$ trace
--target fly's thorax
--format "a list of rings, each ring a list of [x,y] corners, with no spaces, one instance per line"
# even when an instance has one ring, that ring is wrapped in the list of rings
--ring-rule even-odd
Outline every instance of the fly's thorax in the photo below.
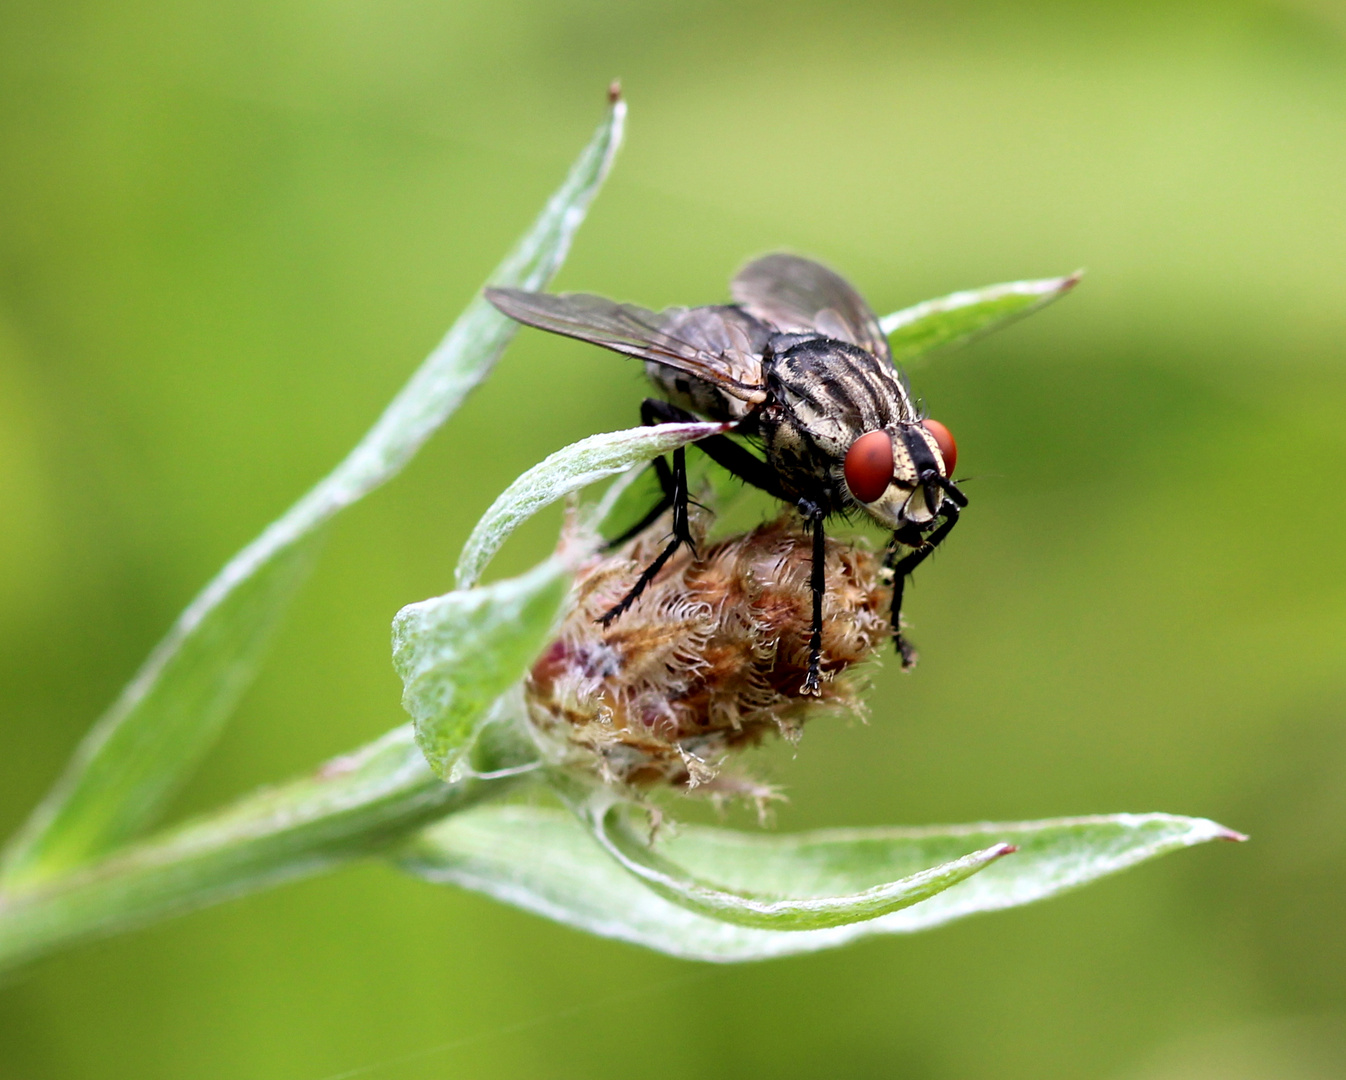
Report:
[[[773,356],[766,369],[768,389],[799,434],[813,444],[828,460],[840,461],[854,441],[865,432],[887,427],[915,418],[908,395],[891,364],[852,344],[822,337],[801,338],[797,335],[782,335],[771,343],[787,346]]]
[[[834,460],[817,447],[792,421],[787,411],[773,402],[753,416],[755,427],[766,459],[781,494],[790,501],[805,498],[830,512],[843,505],[831,491],[830,473]]]

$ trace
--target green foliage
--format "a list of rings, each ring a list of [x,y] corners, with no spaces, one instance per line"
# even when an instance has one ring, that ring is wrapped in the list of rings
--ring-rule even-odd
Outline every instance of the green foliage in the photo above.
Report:
[[[793,860],[788,846],[778,853],[773,891],[761,891],[766,882],[754,879],[751,851],[740,861],[742,888],[736,889],[704,879],[658,852],[650,840],[637,837],[620,804],[602,793],[597,799],[579,802],[573,807],[606,854],[654,893],[697,914],[741,926],[780,932],[817,930],[865,922],[919,903],[972,876],[1014,850],[1008,843],[996,842],[982,850],[967,852],[937,865],[924,866],[896,878],[884,876],[889,867],[860,858],[850,860],[852,873],[840,872],[817,893],[809,891],[807,859]],[[835,863],[846,862],[846,853],[837,850]]]
[[[299,581],[313,540],[333,517],[396,475],[490,370],[518,328],[478,295],[350,454],[322,481],[228,563],[187,609],[80,747],[60,782],[7,849],[3,883],[11,888],[47,878],[113,848],[146,826],[209,748],[254,673],[268,634]],[[489,284],[538,289],[559,269],[621,142],[626,106],[618,100],[562,184],[527,234],[496,269]]]
[[[372,744],[324,764],[308,776],[252,794],[229,807],[174,827],[61,877],[7,897],[0,904],[0,969],[84,938],[97,937],[276,884],[314,874],[356,858],[382,852],[430,822],[484,799],[498,797],[526,775],[530,752],[503,723],[484,730],[473,749],[470,771],[454,783],[444,783],[431,771],[409,725],[394,729]],[[512,703],[505,702],[496,714],[503,721]]]
[[[463,589],[475,584],[488,562],[508,537],[524,521],[544,507],[595,482],[616,475],[695,440],[726,430],[722,423],[686,423],[644,427],[592,436],[562,449],[521,475],[490,507],[474,529],[461,554],[456,573],[457,584]]]
[[[776,829],[1013,819],[1132,809],[1198,814],[1254,833],[1253,845],[1204,845],[1040,905],[766,964],[707,968],[582,933],[484,897],[368,866],[344,869],[51,958],[0,981],[0,1074],[31,1080],[314,1080],[366,1067],[365,1080],[472,1080],[881,1076],[946,1080],[1318,1080],[1346,1075],[1346,840],[1332,825],[1346,813],[1346,574],[1339,570],[1346,509],[1346,372],[1341,284],[1346,274],[1346,5],[1327,3],[722,4],[412,3],[388,5],[13,0],[0,11],[0,843],[21,825],[84,735],[201,585],[351,448],[558,184],[599,118],[606,79],[624,74],[636,127],[552,290],[591,291],[652,306],[715,301],[742,260],[779,247],[818,257],[850,278],[882,315],[969,286],[1089,269],[1063,302],[956,351],[907,362],[915,394],[956,434],[973,504],[944,550],[917,575],[907,607],[923,662],[909,677],[889,661],[874,672],[868,725],[833,720],[755,756],[753,769],[788,791]],[[167,825],[373,739],[405,718],[385,648],[389,620],[404,603],[449,591],[457,553],[482,511],[524,470],[579,437],[635,425],[640,365],[525,329],[483,385],[397,479],[336,520],[225,735],[159,818]],[[557,507],[513,535],[482,580],[519,575],[552,551]],[[747,529],[775,507],[751,490],[711,528]],[[1255,509],[1289,486],[1305,489],[1269,521]],[[389,1060],[451,1040],[454,1049],[403,1065]]]
[[[892,829],[770,837],[694,827],[658,843],[636,834],[624,792],[605,788],[595,778],[544,765],[528,734],[520,683],[551,637],[568,592],[573,551],[565,550],[518,577],[480,586],[481,573],[511,533],[538,510],[597,481],[625,473],[576,533],[600,526],[644,462],[727,427],[709,423],[664,425],[592,436],[552,454],[509,485],[473,530],[457,566],[457,591],[402,608],[393,623],[393,659],[413,723],[314,774],[129,846],[210,745],[247,682],[323,528],[334,516],[394,476],[490,370],[516,329],[478,296],[376,424],[337,469],[241,552],[197,598],[81,748],[64,778],[10,849],[0,902],[0,964],[18,962],[60,945],[319,870],[360,855],[389,854],[421,877],[472,887],[575,926],[690,958],[744,960],[826,948],[869,933],[912,932],[968,914],[1028,903],[1179,847],[1236,835],[1206,820],[1147,815],[910,830]],[[624,108],[618,102],[532,230],[492,276],[495,283],[539,289],[559,267],[620,142]],[[1073,286],[1075,277],[997,286],[928,302],[884,319],[899,360],[960,342],[1040,307]],[[570,802],[573,818],[549,809],[496,806],[461,812],[531,774]]]
[[[7,848],[0,884],[12,889],[45,880],[116,847],[143,829],[207,751],[247,687],[286,605],[306,576],[320,538],[312,529],[292,529],[283,520],[238,555],[187,608],[139,671],[77,749],[63,777]]]
[[[553,558],[521,576],[474,589],[461,590],[405,607],[393,622],[393,662],[404,684],[403,705],[413,719],[418,743],[436,775],[451,779],[476,727],[496,699],[519,681],[546,645],[567,591],[570,578],[561,562]]]
[[[956,293],[926,301],[883,317],[879,323],[888,337],[894,360],[899,366],[938,350],[959,346],[1040,309],[1071,290],[1080,280],[1082,271],[1065,277],[1005,283]]]
[[[905,933],[931,928],[968,915],[1010,908],[1049,897],[1165,853],[1216,839],[1240,838],[1209,820],[1150,814],[912,829],[884,828],[778,835],[686,826],[642,853],[615,859],[611,843],[601,846],[573,816],[555,808],[493,804],[459,814],[425,830],[402,854],[403,866],[430,880],[470,888],[587,931],[691,959],[732,962],[764,959],[834,947],[869,935]],[[818,929],[805,929],[806,919],[785,930],[712,915],[709,906],[688,903],[689,880],[716,881],[721,895],[749,892],[758,897],[875,896],[894,882],[911,881],[933,866],[949,866],[967,851],[977,851],[982,862],[961,875],[977,875],[923,902],[884,914],[872,910]],[[676,880],[660,890],[649,888],[652,864]],[[633,854],[640,845],[628,837],[621,845]],[[1005,845],[1015,845],[1018,851],[1001,859]],[[641,865],[635,876],[622,859]]]

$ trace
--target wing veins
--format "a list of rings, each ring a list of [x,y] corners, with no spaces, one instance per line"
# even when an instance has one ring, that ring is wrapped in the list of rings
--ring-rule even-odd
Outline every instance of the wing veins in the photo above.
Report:
[[[891,352],[876,315],[855,289],[832,270],[812,260],[778,252],[755,260],[739,270],[731,285],[733,297],[748,313],[787,332],[817,332],[859,346],[882,360],[891,362]]]
[[[729,334],[736,328],[747,345],[752,343],[744,327],[731,325],[727,311],[759,327],[756,320],[734,308],[669,308],[659,314],[635,305],[623,304],[590,294],[547,294],[495,288],[486,290],[486,298],[507,316],[536,328],[574,338],[627,355],[662,364],[718,386],[734,396],[747,401],[761,400],[764,394],[762,384],[734,377],[728,370],[735,360],[760,362],[760,351],[746,353],[729,346],[719,353],[670,332],[669,325],[699,316],[703,330],[710,329],[709,321],[719,318],[719,328]]]

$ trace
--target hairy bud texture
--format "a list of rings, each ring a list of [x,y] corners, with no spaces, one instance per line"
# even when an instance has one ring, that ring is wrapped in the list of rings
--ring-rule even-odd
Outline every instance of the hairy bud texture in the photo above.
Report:
[[[874,553],[830,539],[826,545],[821,696],[801,693],[809,665],[811,541],[786,517],[702,549],[699,558],[681,549],[631,609],[605,629],[596,620],[629,591],[640,571],[663,545],[657,524],[620,552],[594,560],[578,575],[576,603],[559,636],[533,668],[527,682],[528,709],[536,731],[558,760],[595,768],[605,781],[644,788],[659,784],[762,797],[767,789],[720,772],[732,750],[755,744],[772,731],[797,739],[802,721],[821,712],[862,709],[854,666],[873,658],[892,635],[888,614],[892,593]]]

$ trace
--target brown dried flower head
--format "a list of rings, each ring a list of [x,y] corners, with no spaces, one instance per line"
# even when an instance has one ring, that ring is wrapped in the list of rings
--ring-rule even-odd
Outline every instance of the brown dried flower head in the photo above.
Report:
[[[755,744],[772,731],[796,740],[804,720],[821,712],[862,709],[856,665],[872,658],[891,637],[888,612],[892,594],[877,556],[864,549],[829,539],[826,548],[822,687],[818,698],[800,692],[808,669],[812,597],[810,585],[811,542],[787,516],[701,550],[699,559],[682,548],[631,609],[606,629],[595,620],[623,596],[662,545],[663,527],[657,523],[620,552],[592,560],[578,575],[576,602],[558,637],[533,668],[526,685],[532,725],[556,760],[594,768],[606,782],[646,788],[656,784],[762,798],[770,793],[763,785],[720,771],[732,750]]]

